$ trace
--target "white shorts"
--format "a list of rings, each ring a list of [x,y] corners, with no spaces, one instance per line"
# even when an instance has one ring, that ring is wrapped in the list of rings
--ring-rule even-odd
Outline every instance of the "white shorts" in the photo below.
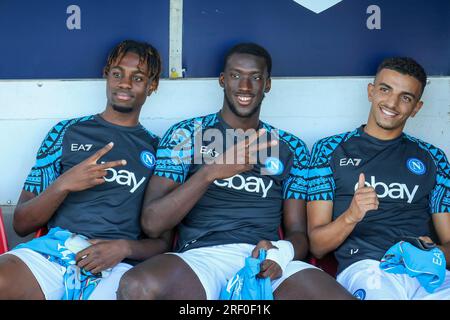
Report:
[[[11,254],[19,258],[28,266],[41,288],[47,300],[60,300],[65,291],[63,282],[64,270],[62,266],[55,262],[51,262],[42,255],[30,249],[24,248],[18,248],[4,254]],[[90,296],[88,300],[116,300],[116,294],[121,276],[133,266],[125,263],[120,263],[113,268],[112,267],[111,273],[108,277],[101,280]]]
[[[442,285],[432,293],[428,293],[419,283],[417,279],[404,274],[394,274],[385,272],[379,268],[380,262],[375,260],[367,259],[356,262],[345,269],[337,276],[337,281],[355,296],[364,300],[450,300],[450,272],[446,270],[446,277]]]
[[[165,253],[176,255],[183,259],[196,274],[204,288],[208,300],[215,300],[219,299],[220,294],[222,287],[226,285],[227,281],[233,277],[245,264],[245,260],[251,253],[255,246],[248,244],[228,244],[192,249],[182,253]],[[307,263],[299,261],[291,261],[287,266],[282,276],[272,282],[272,287],[273,291],[286,279],[295,273],[310,268],[314,268],[319,269]]]

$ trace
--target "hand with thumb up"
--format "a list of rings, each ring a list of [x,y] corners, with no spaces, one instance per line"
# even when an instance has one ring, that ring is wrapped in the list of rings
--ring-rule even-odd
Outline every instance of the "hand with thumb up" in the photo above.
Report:
[[[379,201],[376,193],[374,188],[370,186],[368,188],[365,184],[365,177],[362,172],[359,176],[358,185],[354,195],[351,203],[346,213],[346,220],[350,223],[357,223],[361,221],[369,210],[377,210],[379,205]]]

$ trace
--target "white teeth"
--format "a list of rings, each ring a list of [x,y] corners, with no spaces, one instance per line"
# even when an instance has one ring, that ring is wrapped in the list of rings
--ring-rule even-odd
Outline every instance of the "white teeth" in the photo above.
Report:
[[[395,116],[396,114],[385,109],[381,108],[381,111],[385,114],[389,116]]]
[[[246,102],[251,100],[251,97],[248,97],[238,96],[238,99],[241,101]]]

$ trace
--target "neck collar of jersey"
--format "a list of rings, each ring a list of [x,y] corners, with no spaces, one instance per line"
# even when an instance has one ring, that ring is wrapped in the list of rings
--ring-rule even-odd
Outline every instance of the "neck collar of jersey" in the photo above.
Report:
[[[357,130],[359,133],[361,137],[363,137],[373,143],[379,145],[389,145],[394,144],[398,142],[403,139],[404,135],[403,131],[398,137],[389,140],[385,140],[379,139],[368,134],[364,131],[364,127],[367,125],[361,125]]]
[[[226,122],[223,118],[221,114],[221,111],[218,111],[216,115],[218,120],[219,120],[220,125],[225,129],[231,129],[235,130],[240,128],[234,128],[232,127],[228,124]],[[263,128],[263,123],[260,119],[258,125],[257,131],[258,130],[262,128]]]
[[[134,131],[142,129],[142,125],[139,123],[135,126],[130,127],[128,126],[123,126],[114,124],[109,122],[102,118],[100,114],[95,114],[97,115],[94,115],[95,120],[99,122],[101,124],[107,127],[114,128],[123,131]]]

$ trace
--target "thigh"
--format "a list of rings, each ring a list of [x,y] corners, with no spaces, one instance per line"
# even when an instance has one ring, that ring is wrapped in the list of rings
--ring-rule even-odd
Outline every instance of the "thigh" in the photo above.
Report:
[[[44,295],[39,284],[31,271],[21,259],[14,255],[8,254],[0,255],[0,299],[16,299],[39,300],[45,299]]]
[[[211,300],[219,300],[222,289],[227,285],[227,281],[233,277],[245,264],[245,260],[251,253],[254,246],[249,244],[228,244],[192,249],[181,254],[173,253],[179,255],[184,261],[193,271],[197,276],[206,294],[206,299]]]
[[[337,280],[351,293],[356,297],[363,300],[409,300],[408,292],[415,290],[411,286],[410,279],[407,275],[387,273],[379,268],[379,261],[371,260],[363,260],[358,262],[357,262],[348,267],[338,275]]]
[[[12,258],[15,262],[15,267],[18,270],[14,270],[15,275],[10,277],[14,283],[20,283],[20,286],[30,292],[35,298],[30,299],[38,299],[57,300],[61,299],[64,293],[64,286],[63,279],[65,268],[54,262],[50,261],[40,254],[30,249],[22,248],[10,251],[4,255],[8,260]]]
[[[102,279],[89,297],[89,300],[116,300],[116,295],[120,280],[124,273],[131,269],[133,267],[129,264],[125,263],[120,263],[113,268],[112,268],[111,272],[108,277]]]
[[[284,279],[274,292],[274,299],[279,300],[303,300],[301,299],[310,300],[314,299],[321,300],[331,299],[336,300],[349,299],[353,299],[349,292],[339,284],[336,280],[326,273],[319,269],[315,268],[303,268]]]
[[[195,273],[180,257],[170,254],[162,254],[151,258],[137,265],[125,273],[120,282],[118,299],[172,299],[176,300],[181,299],[191,299],[202,300],[206,299],[205,291],[199,279]]]

